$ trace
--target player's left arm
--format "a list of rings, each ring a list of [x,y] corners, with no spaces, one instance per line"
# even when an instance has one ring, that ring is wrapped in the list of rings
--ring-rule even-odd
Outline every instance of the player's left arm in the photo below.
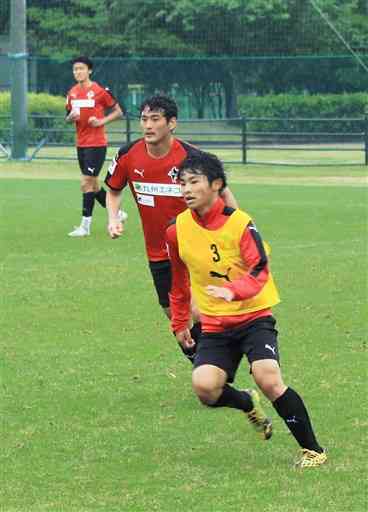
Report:
[[[238,204],[232,192],[229,188],[230,187],[226,187],[221,193],[221,196],[226,206],[236,209],[239,208]]]
[[[109,114],[101,118],[97,118],[93,116],[89,118],[88,122],[90,126],[97,127],[105,125],[123,117],[123,111],[118,102],[109,89],[109,88],[102,89],[102,94],[99,100],[104,108],[105,110],[110,109]]]
[[[207,286],[207,292],[214,297],[221,298],[227,301],[238,300],[243,300],[251,298],[257,295],[262,289],[267,281],[269,273],[268,259],[262,239],[255,225],[250,221],[247,226],[241,239],[240,246],[240,252],[243,260],[248,269],[247,273],[243,276],[221,287],[211,286]]]

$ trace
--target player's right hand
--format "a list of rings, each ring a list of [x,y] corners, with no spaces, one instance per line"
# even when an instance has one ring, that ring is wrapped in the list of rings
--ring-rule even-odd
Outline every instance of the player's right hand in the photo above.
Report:
[[[118,221],[112,221],[108,223],[108,232],[111,238],[115,239],[121,236],[124,230],[124,227],[122,222]]]
[[[188,349],[194,347],[195,345],[194,339],[193,341],[189,328],[186,329],[182,331],[177,331],[175,334],[177,340],[184,349]]]
[[[71,110],[71,111],[67,117],[67,120],[72,121],[78,121],[80,119],[80,115],[78,111],[74,110]]]

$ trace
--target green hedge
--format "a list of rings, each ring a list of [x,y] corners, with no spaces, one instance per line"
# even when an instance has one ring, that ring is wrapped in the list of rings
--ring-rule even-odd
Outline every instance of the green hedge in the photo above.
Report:
[[[28,140],[30,144],[37,144],[47,134],[49,142],[58,143],[74,143],[74,128],[65,123],[65,98],[60,96],[55,96],[44,93],[28,93],[28,99],[29,129]],[[10,92],[0,92],[0,140],[9,140],[10,117],[4,118],[1,116],[10,116],[11,111]],[[45,129],[49,129],[53,131],[45,133]],[[58,130],[68,130],[66,132]]]
[[[351,94],[307,95],[287,94],[258,96],[238,96],[239,111],[247,117],[260,118],[281,118],[285,119],[298,118],[346,118],[363,118],[364,114],[368,107],[368,93],[355,93]],[[65,123],[65,98],[42,93],[28,93],[29,133],[28,139],[30,144],[37,144],[45,135],[45,129],[56,130],[47,133],[49,142],[69,144],[74,142],[74,128]],[[277,131],[300,132],[330,132],[348,134],[364,131],[364,123],[360,121],[339,121],[328,123],[323,123],[316,121],[301,122],[293,121],[271,120],[273,121],[251,121],[248,126],[248,131]],[[5,118],[1,116],[10,116],[10,92],[0,92],[0,141],[3,142],[9,140],[10,117]]]
[[[344,119],[363,118],[368,106],[368,93],[354,93],[352,94],[305,95],[287,94],[258,96],[242,96],[238,97],[239,112],[247,117],[263,118],[267,117],[274,118],[340,118]],[[345,121],[325,123],[314,121],[306,122],[280,121],[275,120],[268,122],[255,121],[249,123],[249,130],[273,131],[350,133],[364,131],[363,122],[349,122]]]

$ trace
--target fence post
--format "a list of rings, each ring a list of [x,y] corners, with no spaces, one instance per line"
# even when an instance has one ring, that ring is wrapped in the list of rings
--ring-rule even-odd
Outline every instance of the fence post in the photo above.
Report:
[[[28,72],[28,61],[26,35],[26,0],[13,0],[10,4],[10,51],[8,55],[11,65],[11,105],[12,127],[12,139],[11,154],[13,159],[27,160],[27,125],[28,121],[27,108]]]
[[[242,162],[243,164],[247,164],[247,120],[245,115],[242,115]]]
[[[365,155],[365,164],[367,167],[368,163],[368,113],[366,110],[364,120],[365,120],[364,133],[364,137]]]
[[[131,127],[129,111],[127,111],[125,116],[126,118],[126,142],[129,143],[131,142]]]

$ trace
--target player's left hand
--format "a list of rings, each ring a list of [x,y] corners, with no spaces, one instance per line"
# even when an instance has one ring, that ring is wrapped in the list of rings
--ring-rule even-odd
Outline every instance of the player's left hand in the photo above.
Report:
[[[99,127],[103,125],[104,124],[102,119],[99,119],[94,116],[90,116],[88,120],[88,124],[93,127]]]
[[[230,290],[228,288],[209,285],[206,288],[207,294],[216,298],[220,298],[230,302],[232,301],[234,297],[234,293]]]

